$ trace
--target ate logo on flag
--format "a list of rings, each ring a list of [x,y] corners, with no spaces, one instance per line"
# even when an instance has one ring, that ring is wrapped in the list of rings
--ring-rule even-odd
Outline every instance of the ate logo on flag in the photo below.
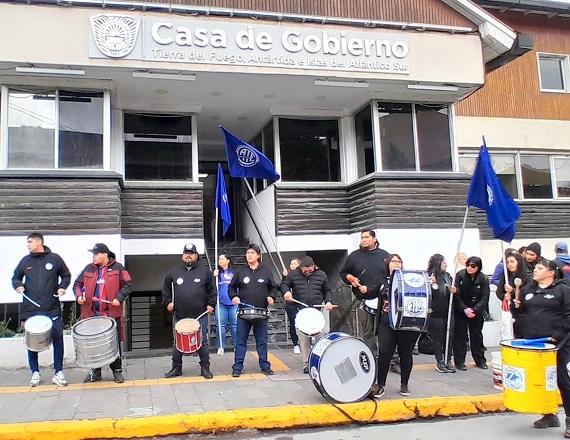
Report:
[[[237,159],[240,165],[248,168],[253,167],[259,163],[259,156],[250,148],[246,145],[240,145],[236,150]]]
[[[494,201],[494,197],[492,188],[488,185],[487,184],[488,201],[488,205],[491,206],[492,206]]]

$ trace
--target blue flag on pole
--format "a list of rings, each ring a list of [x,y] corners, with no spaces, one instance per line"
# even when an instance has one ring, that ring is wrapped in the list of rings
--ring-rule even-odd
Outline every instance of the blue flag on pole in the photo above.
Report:
[[[230,175],[234,177],[254,178],[265,179],[272,181],[278,180],[280,177],[276,171],[271,161],[264,155],[254,147],[241,140],[221,126],[220,126],[225,138],[228,163]]]
[[[227,190],[223,173],[221,165],[218,163],[217,177],[217,181],[215,199],[215,207],[219,210],[223,224],[223,235],[225,235],[228,229],[232,222],[231,217],[230,208],[228,198]]]
[[[510,243],[514,237],[516,232],[515,222],[520,217],[521,212],[519,207],[505,189],[493,169],[490,156],[483,138],[483,144],[480,150],[476,166],[472,177],[467,200],[467,205],[476,207],[486,211],[488,225],[493,231],[494,237]]]

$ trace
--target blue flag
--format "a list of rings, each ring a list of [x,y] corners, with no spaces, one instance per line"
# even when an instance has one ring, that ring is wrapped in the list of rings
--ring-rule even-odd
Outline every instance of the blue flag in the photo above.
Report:
[[[280,177],[269,159],[254,147],[241,140],[225,129],[224,127],[220,126],[225,138],[228,163],[230,175],[233,177],[240,177],[266,179],[272,181],[278,180]]]
[[[218,163],[217,177],[217,181],[215,199],[215,206],[220,212],[221,217],[223,224],[223,235],[225,235],[229,227],[232,223],[227,191],[224,177],[221,165]]]
[[[493,169],[489,153],[484,142],[480,150],[476,166],[472,177],[467,200],[467,205],[476,207],[485,210],[487,215],[487,222],[489,226],[493,231],[494,237],[510,243],[514,237],[516,232],[515,222],[520,217],[521,212],[519,207],[505,189]]]

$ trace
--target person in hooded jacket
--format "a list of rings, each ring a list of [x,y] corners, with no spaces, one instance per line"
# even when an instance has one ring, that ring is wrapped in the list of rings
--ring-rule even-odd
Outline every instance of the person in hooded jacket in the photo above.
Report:
[[[533,242],[526,247],[524,254],[525,262],[527,270],[528,275],[531,276],[533,275],[533,271],[535,266],[539,260],[541,256],[541,245],[537,242]]]
[[[443,255],[439,254],[435,254],[430,257],[427,270],[432,284],[432,312],[429,319],[428,328],[432,342],[432,346],[436,362],[436,371],[443,373],[455,373],[456,371],[450,362],[451,358],[451,337],[449,340],[448,355],[448,359],[443,359],[446,351],[447,327],[451,290],[453,283],[451,275],[446,271],[447,264]],[[453,321],[450,327],[453,328]]]
[[[18,264],[13,274],[12,281],[13,288],[19,293],[23,295],[23,300],[20,313],[21,327],[25,327],[25,321],[37,315],[42,315],[50,317],[52,321],[51,333],[53,348],[54,369],[55,373],[51,382],[59,386],[67,386],[67,381],[63,373],[64,346],[63,339],[63,327],[59,297],[64,294],[71,281],[71,274],[63,259],[57,254],[51,252],[50,248],[44,245],[44,236],[39,233],[30,233],[27,238],[27,245],[29,252]],[[39,386],[41,378],[38,360],[38,352],[28,350],[28,361],[32,376],[29,386],[34,387]]]
[[[481,369],[488,369],[484,352],[482,329],[484,322],[484,313],[488,305],[490,291],[488,278],[482,272],[482,261],[479,257],[473,256],[466,261],[466,268],[456,274],[454,285],[450,290],[453,294],[454,320],[453,348],[455,365],[456,369],[463,371],[467,370],[465,363],[467,344],[469,333],[470,350],[477,367]]]
[[[88,250],[93,254],[93,263],[87,265],[74,283],[74,292],[81,307],[81,319],[97,316],[107,316],[113,318],[116,323],[118,341],[124,341],[123,320],[123,309],[122,305],[131,292],[131,278],[124,266],[116,261],[116,256],[104,243],[96,243],[93,248]],[[122,373],[121,352],[118,357],[109,365],[112,371],[114,382],[123,383],[125,379]],[[84,382],[93,382],[102,379],[101,368],[91,368]]]
[[[521,337],[526,338],[549,338],[551,342],[557,346],[557,382],[566,416],[564,438],[570,438],[570,378],[567,367],[570,362],[570,287],[565,284],[561,274],[555,262],[540,258],[536,263],[533,274],[533,280],[522,288],[520,300],[512,299],[509,293],[505,296],[512,301],[511,311],[515,317],[524,312],[525,317],[520,327]],[[557,414],[544,414],[542,418],[534,422],[534,427],[541,429],[561,426]]]
[[[555,253],[555,257],[554,261],[562,272],[566,285],[570,285],[570,256],[568,253],[568,246],[566,242],[557,242],[554,247]]]

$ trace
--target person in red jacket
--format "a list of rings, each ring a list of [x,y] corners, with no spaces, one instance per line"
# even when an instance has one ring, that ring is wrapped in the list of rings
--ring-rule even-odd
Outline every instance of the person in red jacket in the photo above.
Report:
[[[117,335],[120,341],[124,341],[123,326],[123,303],[131,292],[131,278],[124,266],[116,261],[116,256],[104,243],[97,243],[90,251],[93,255],[93,263],[86,266],[75,282],[74,287],[74,292],[81,307],[81,319],[96,316],[107,316],[115,319],[117,326]],[[118,357],[109,365],[113,374],[114,382],[123,383],[125,379],[122,373],[121,352]],[[94,382],[102,379],[101,368],[92,368],[83,382]]]

